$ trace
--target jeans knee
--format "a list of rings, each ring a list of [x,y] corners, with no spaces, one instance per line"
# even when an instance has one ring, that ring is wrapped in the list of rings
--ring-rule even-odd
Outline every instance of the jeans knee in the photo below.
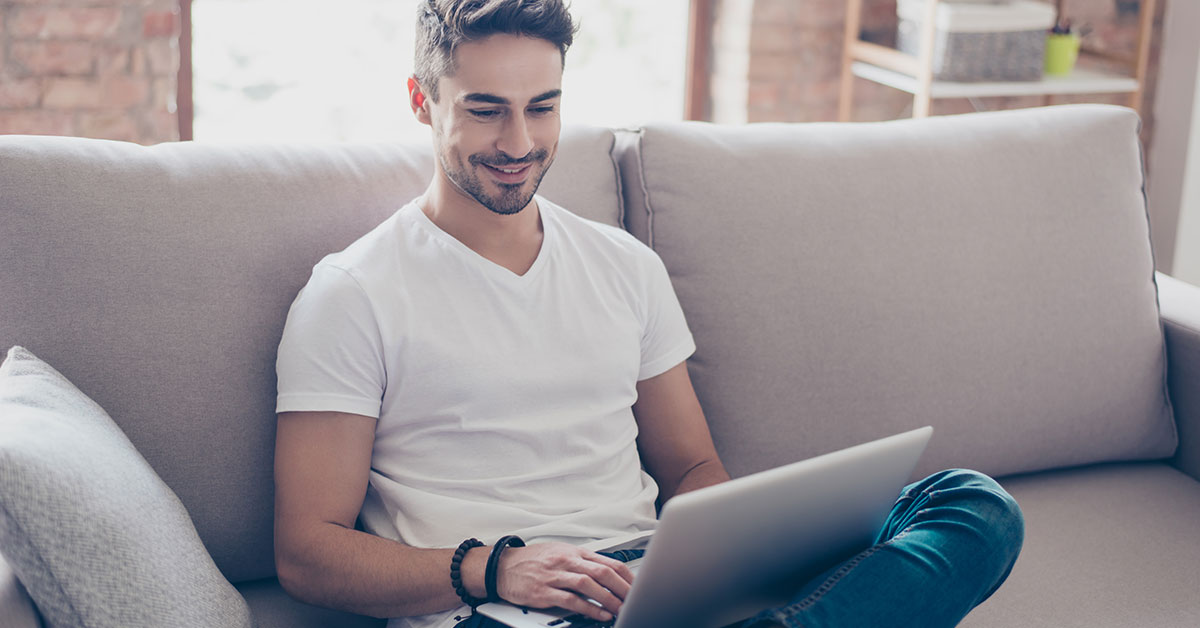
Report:
[[[1015,499],[991,477],[976,471],[965,469],[949,469],[935,474],[926,479],[927,484],[925,490],[932,494],[937,494],[944,498],[961,500],[964,506],[975,515],[978,531],[987,543],[995,548],[995,554],[1002,559],[1006,571],[1011,568],[1023,544],[1025,526],[1023,512]]]
[[[1025,533],[1025,524],[1024,515],[1017,501],[1006,491],[997,484],[1000,498],[1003,504],[1000,515],[994,525],[995,529],[994,534],[1004,542],[1009,551],[1009,563],[1006,572],[1010,571],[1017,558],[1023,545]]]
[[[1014,567],[1023,546],[1025,530],[1024,515],[1015,498],[990,477],[970,470],[971,478],[969,485],[979,491],[978,511],[983,522],[984,543],[992,550],[988,554],[992,559],[990,563],[993,569],[994,583],[984,595],[976,602],[979,603],[991,596],[1006,580]]]

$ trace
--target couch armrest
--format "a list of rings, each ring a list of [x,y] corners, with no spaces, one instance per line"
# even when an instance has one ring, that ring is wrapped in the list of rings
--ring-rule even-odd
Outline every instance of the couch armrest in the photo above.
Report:
[[[0,626],[16,628],[42,628],[42,622],[33,602],[9,565],[0,556]]]
[[[1171,463],[1200,481],[1200,288],[1161,273],[1155,273],[1158,286],[1161,316],[1164,326],[1168,360],[1168,385],[1179,436],[1179,448]]]

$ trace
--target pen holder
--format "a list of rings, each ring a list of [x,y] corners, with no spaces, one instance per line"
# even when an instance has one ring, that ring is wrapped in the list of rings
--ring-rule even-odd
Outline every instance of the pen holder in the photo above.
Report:
[[[1080,36],[1071,32],[1070,34],[1048,34],[1045,49],[1045,73],[1049,75],[1065,75],[1071,72],[1076,62],[1080,46]]]

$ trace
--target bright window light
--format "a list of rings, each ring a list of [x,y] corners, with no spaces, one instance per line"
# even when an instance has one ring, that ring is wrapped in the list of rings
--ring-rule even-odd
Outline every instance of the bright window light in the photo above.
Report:
[[[193,0],[194,135],[197,141],[419,141],[428,139],[428,128],[416,121],[408,107],[405,79],[412,74],[416,0]],[[568,55],[564,77],[563,122],[618,127],[682,118],[689,0],[574,0],[570,10],[582,27]]]

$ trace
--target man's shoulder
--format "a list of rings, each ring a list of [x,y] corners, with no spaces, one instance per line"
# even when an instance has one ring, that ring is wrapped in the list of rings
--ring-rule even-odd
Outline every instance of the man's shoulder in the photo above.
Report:
[[[604,250],[638,259],[656,258],[656,254],[648,246],[624,229],[580,216],[550,201],[540,199],[543,210],[551,213],[569,239],[577,241],[581,240]]]
[[[357,239],[342,250],[328,254],[318,263],[317,267],[330,267],[338,269],[351,276],[358,278],[374,275],[380,272],[390,272],[387,266],[395,262],[392,258],[401,242],[396,233],[403,228],[404,218],[412,203],[404,205],[381,223]]]

